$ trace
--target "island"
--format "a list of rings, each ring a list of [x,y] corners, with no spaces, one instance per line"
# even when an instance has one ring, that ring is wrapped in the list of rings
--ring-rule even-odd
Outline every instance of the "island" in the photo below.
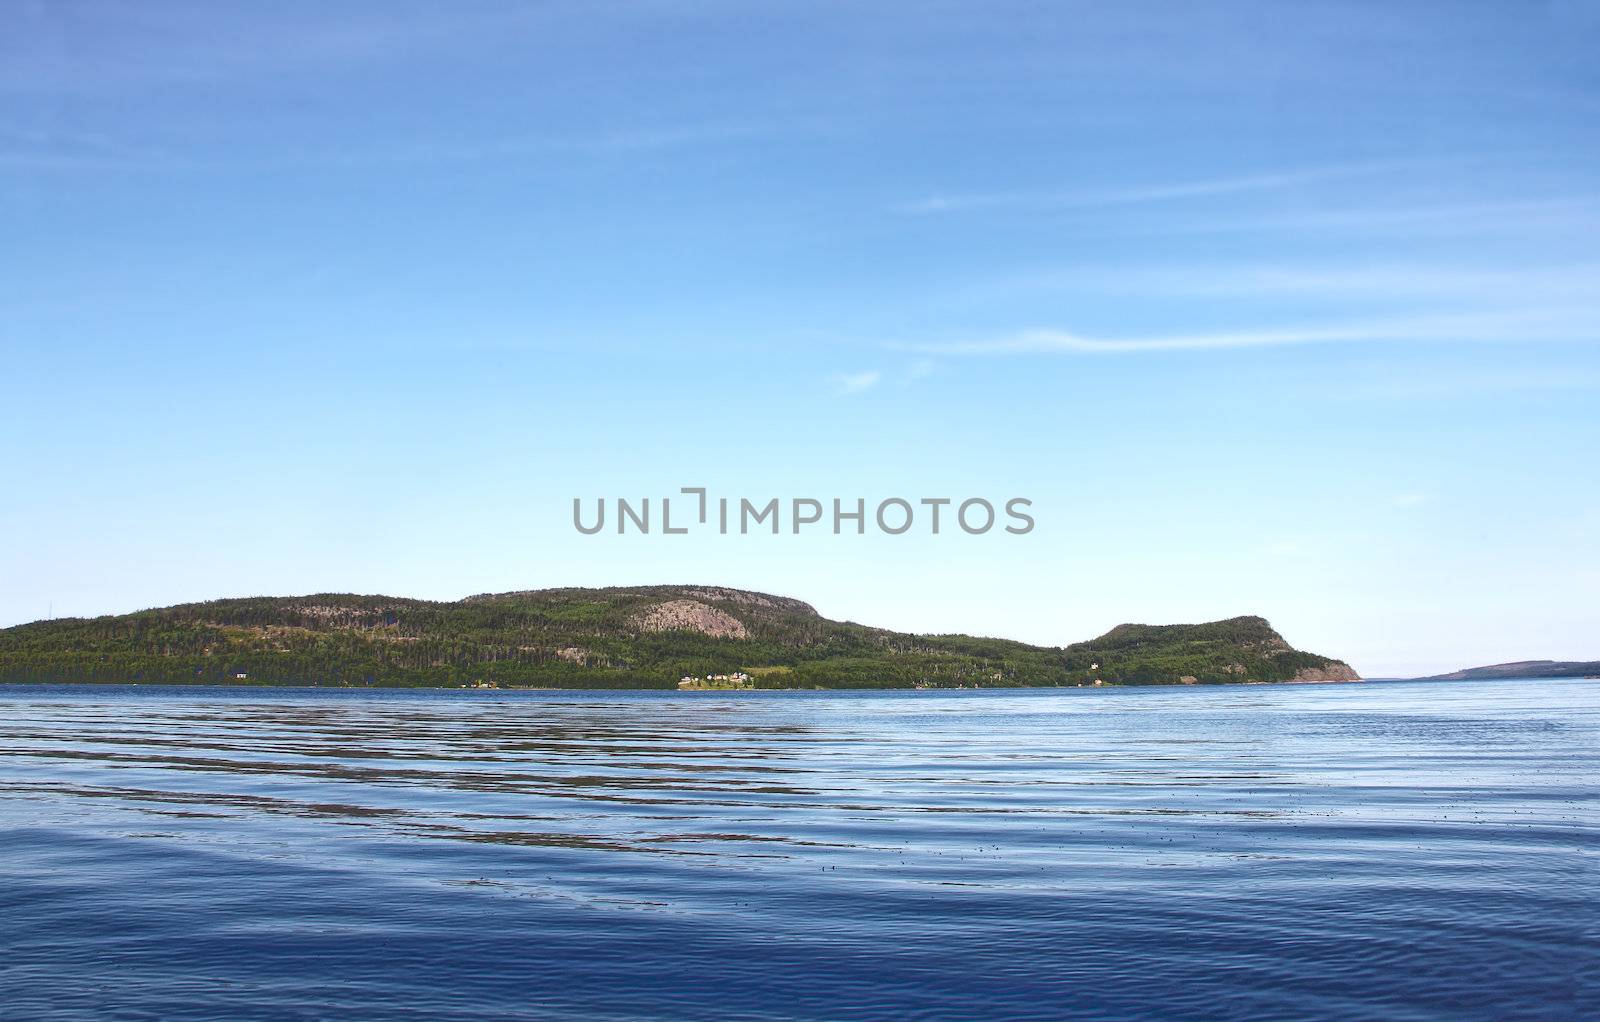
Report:
[[[224,599],[104,617],[48,619],[0,630],[0,683],[97,683],[717,690],[820,688],[962,688],[1360,681],[1345,662],[1294,649],[1262,617],[1246,616],[1193,625],[1122,624],[1097,638],[1061,647],[1036,646],[1008,639],[905,633],[827,618],[797,599],[717,586],[648,586],[598,589],[566,588],[479,595],[452,602],[348,594]]]

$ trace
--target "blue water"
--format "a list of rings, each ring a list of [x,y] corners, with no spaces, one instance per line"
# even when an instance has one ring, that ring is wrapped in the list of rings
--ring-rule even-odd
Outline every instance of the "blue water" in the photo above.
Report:
[[[841,693],[380,692],[112,687],[0,687],[0,1019],[1570,1019],[1600,1016],[1600,884],[1595,862],[1600,745],[1600,684],[1589,680],[1061,691]]]

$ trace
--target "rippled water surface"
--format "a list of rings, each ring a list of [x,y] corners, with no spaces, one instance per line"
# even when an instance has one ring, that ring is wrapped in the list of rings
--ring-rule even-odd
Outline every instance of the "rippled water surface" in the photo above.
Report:
[[[1562,1019],[1600,1016],[1600,878],[1595,868],[1600,682],[1544,681],[1185,689],[882,693],[498,693],[0,686],[0,1019],[1133,1018]]]

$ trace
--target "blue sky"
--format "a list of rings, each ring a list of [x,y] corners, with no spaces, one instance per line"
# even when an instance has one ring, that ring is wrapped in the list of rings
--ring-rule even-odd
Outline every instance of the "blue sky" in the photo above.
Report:
[[[232,595],[338,590],[435,597],[555,585],[717,582],[801,596],[829,615],[919,631],[963,630],[1056,644],[1116,625],[1263,613],[1293,641],[1381,677],[1531,657],[1600,658],[1600,273],[1600,6],[1592,3],[831,4],[827,3],[323,4],[14,3],[0,7],[0,348],[4,352],[0,625]],[[692,484],[735,496],[1029,496],[1039,525],[1029,536],[579,536],[569,525],[572,497],[662,495]]]

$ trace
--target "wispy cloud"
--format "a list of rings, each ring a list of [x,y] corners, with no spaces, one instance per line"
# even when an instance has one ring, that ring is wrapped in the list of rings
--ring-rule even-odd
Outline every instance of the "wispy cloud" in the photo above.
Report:
[[[1161,264],[1134,266],[1072,265],[1035,267],[998,275],[956,292],[967,303],[1038,293],[1136,294],[1142,297],[1223,298],[1274,296],[1344,299],[1426,298],[1479,303],[1489,301],[1521,307],[1534,298],[1581,304],[1591,302],[1600,276],[1600,264],[1589,262],[1560,265],[1520,265],[1504,266],[1386,263],[1292,265],[1249,263],[1231,265],[1209,262],[1198,264]]]
[[[843,373],[834,375],[832,379],[835,394],[841,396],[857,394],[862,393],[875,387],[882,380],[882,372],[875,370],[868,370],[860,372],[847,374]]]
[[[1466,299],[1556,297],[1579,300],[1592,295],[1600,278],[1600,264],[1582,263],[1574,265],[1483,268],[1389,264],[1317,268],[1259,267],[1216,273],[1188,269],[1170,281],[1174,290],[1187,290],[1197,294],[1245,295],[1276,294],[1313,296],[1398,298],[1432,296]]]
[[[1600,318],[1592,308],[1573,310],[1543,310],[1521,313],[1421,316],[1326,325],[1289,326],[1191,334],[1170,334],[1135,337],[1092,337],[1060,330],[1037,329],[981,340],[900,346],[910,350],[949,355],[1104,354],[1256,348],[1314,344],[1369,342],[1457,342],[1510,343],[1524,341],[1600,341]]]
[[[737,142],[787,129],[806,130],[803,126],[791,126],[708,123],[624,127],[588,135],[482,139],[440,137],[394,146],[307,148],[294,152],[242,151],[216,139],[182,146],[170,142],[162,148],[124,144],[112,136],[65,136],[54,133],[25,133],[0,126],[0,169],[125,172],[212,171],[220,172],[271,169],[361,169],[371,167],[442,165],[567,158],[575,154],[605,158]]]
[[[1281,189],[1319,179],[1315,171],[1302,174],[1268,175],[1122,191],[1061,193],[1023,192],[938,196],[894,207],[901,214],[922,216],[990,210],[1084,214],[1060,225],[1061,238],[1079,241],[1168,237],[1318,235],[1352,238],[1397,236],[1454,238],[1478,235],[1589,234],[1600,224],[1600,195],[1586,194],[1480,199],[1472,201],[1336,202],[1321,200],[1295,208],[1267,202],[1259,209],[1215,210],[1204,204],[1171,204],[1175,198]],[[1350,171],[1325,176],[1346,176]]]
[[[1110,190],[1066,191],[1019,190],[932,196],[896,207],[902,213],[925,215],[997,208],[1023,208],[1027,209],[1093,207],[1160,202],[1189,198],[1284,189],[1327,180],[1392,172],[1411,163],[1398,161],[1335,165],[1278,172],[1252,174],[1160,184],[1142,187]]]
[[[1212,234],[1289,231],[1306,232],[1380,233],[1398,230],[1458,235],[1510,228],[1520,232],[1543,226],[1586,229],[1600,205],[1600,196],[1578,195],[1531,199],[1510,199],[1473,202],[1332,208],[1257,217],[1228,217],[1143,225],[1145,234]]]

